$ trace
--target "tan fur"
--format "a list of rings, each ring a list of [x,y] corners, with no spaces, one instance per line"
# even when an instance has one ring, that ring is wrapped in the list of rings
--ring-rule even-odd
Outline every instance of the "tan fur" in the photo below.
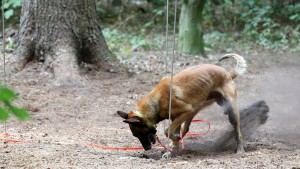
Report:
[[[237,94],[234,81],[233,80],[239,73],[237,67],[234,71],[228,72],[224,68],[211,64],[202,64],[204,65],[199,65],[188,68],[173,76],[172,101],[172,110],[171,115],[172,123],[170,127],[170,138],[173,142],[174,149],[178,147],[179,135],[181,125],[183,124],[182,133],[183,131],[183,136],[188,132],[189,126],[194,116],[201,110],[221,99],[219,95],[215,95],[214,93],[219,93],[231,104],[236,118],[237,123],[235,127],[237,136],[238,152],[239,153],[244,151],[243,146],[242,135],[240,131],[240,120],[237,102]],[[148,122],[148,125],[156,124],[165,119],[168,119],[169,115],[170,79],[170,77],[164,77],[152,91],[138,102],[137,107],[137,111],[139,111]],[[130,111],[129,118],[136,116],[136,113]],[[243,61],[243,69],[247,63]],[[168,128],[165,133],[168,137]],[[233,55],[225,55],[227,58]]]

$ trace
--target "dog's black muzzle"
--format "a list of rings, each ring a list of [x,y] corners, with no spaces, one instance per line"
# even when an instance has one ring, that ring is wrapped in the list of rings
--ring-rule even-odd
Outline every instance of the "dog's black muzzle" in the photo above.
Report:
[[[143,147],[146,151],[151,149],[152,148],[152,144],[155,144],[156,143],[156,139],[155,134],[149,134],[147,135],[139,136],[137,137],[140,141]]]

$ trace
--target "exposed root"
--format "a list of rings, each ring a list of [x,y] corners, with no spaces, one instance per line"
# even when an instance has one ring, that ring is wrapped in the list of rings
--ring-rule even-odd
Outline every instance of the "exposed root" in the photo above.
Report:
[[[54,73],[55,80],[54,84],[57,86],[64,87],[81,87],[85,86],[85,80],[80,76],[79,72],[79,68],[77,59],[72,48],[67,46],[68,47],[60,47],[55,50],[56,51],[54,55],[54,57],[47,56],[46,58],[47,62],[53,70],[53,75]]]

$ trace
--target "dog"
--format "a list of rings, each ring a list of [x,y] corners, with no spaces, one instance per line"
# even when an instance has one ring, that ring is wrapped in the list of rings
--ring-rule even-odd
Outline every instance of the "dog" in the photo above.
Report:
[[[225,114],[229,115],[229,121],[234,127],[236,142],[237,144],[236,153],[241,155],[244,151],[242,134],[240,128],[240,116],[237,101],[237,92],[233,79],[246,72],[247,66],[245,59],[241,56],[233,53],[224,55],[219,61],[230,58],[236,59],[236,67],[230,71],[225,70],[224,68],[213,64],[202,64],[185,69],[173,76],[172,84],[171,107],[171,113],[170,117],[172,121],[170,128],[165,129],[165,135],[172,140],[172,152],[178,150],[180,138],[180,132],[184,138],[184,135],[189,131],[189,127],[192,120],[197,113],[215,102],[224,108]],[[170,88],[171,77],[163,77],[154,89],[147,95],[138,102],[136,111],[131,111],[128,113],[121,111],[117,111],[117,114],[123,118],[125,123],[128,123],[134,137],[137,137],[146,151],[151,149],[153,144],[156,142],[156,126],[159,122],[169,118],[169,110]]]

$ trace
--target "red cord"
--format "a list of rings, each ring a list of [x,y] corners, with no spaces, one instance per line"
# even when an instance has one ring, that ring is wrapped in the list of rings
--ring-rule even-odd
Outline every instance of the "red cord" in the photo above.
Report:
[[[208,121],[204,120],[192,120],[192,122],[206,122],[208,124],[208,128],[206,132],[202,133],[186,133],[185,137],[186,136],[195,137],[206,135],[210,130],[210,123]]]
[[[126,151],[133,150],[142,150],[145,148],[141,147],[115,147],[105,146],[97,144],[96,144],[89,143],[85,144],[85,145],[103,149],[106,150],[122,150]],[[193,137],[203,136],[204,135],[208,133],[210,129],[210,124],[208,121],[202,120],[192,120],[192,122],[204,122],[208,123],[208,129],[206,132],[202,133],[187,133],[186,136]],[[1,140],[8,142],[18,143],[19,142],[30,142],[35,140],[20,140],[10,139],[8,138],[9,134],[8,133],[4,133],[0,139]],[[169,148],[162,143],[158,136],[156,136],[156,138],[158,142],[161,146],[162,147],[156,147],[154,148],[160,149],[162,148],[166,150],[166,151],[173,152]],[[181,132],[180,134],[180,141],[182,144],[182,149],[184,149],[184,143]]]
[[[156,138],[160,145],[167,151],[172,152],[172,150],[171,150],[163,144],[160,140],[158,136],[156,136]]]
[[[210,131],[210,123],[208,121],[202,120],[192,120],[192,122],[206,122],[208,125],[208,130],[206,132],[202,133],[186,133],[185,136],[193,137],[197,137],[205,135]],[[180,133],[180,142],[182,145],[182,149],[184,149],[184,141],[182,135],[182,133]]]
[[[8,138],[9,134],[10,133],[3,133],[1,138],[0,139],[1,140],[5,141],[6,142],[18,143],[21,142],[30,142],[35,140],[20,140],[12,139]]]
[[[91,144],[86,144],[87,146],[91,146],[102,149],[107,150],[122,150],[126,151],[131,150],[142,150],[145,148],[141,147],[114,147],[106,146],[95,144],[89,143]],[[206,132],[202,133],[187,133],[186,136],[193,137],[203,136],[203,135],[207,134],[210,130],[210,123],[208,121],[202,120],[192,120],[192,122],[206,122],[208,125],[208,130]],[[170,149],[162,143],[158,136],[156,136],[156,138],[158,142],[161,146],[162,147],[156,147],[154,148],[160,149],[162,148],[166,150],[167,151],[172,152],[172,150]],[[182,136],[182,134],[180,134],[180,141],[182,144],[182,149],[184,149],[184,142]]]

